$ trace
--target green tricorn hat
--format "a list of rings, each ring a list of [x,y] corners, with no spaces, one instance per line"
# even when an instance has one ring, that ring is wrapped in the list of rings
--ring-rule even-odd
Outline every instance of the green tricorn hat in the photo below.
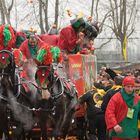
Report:
[[[77,18],[79,19],[76,18],[70,21],[72,26],[75,30],[79,29],[81,26],[84,27],[85,27],[85,20],[82,18]]]

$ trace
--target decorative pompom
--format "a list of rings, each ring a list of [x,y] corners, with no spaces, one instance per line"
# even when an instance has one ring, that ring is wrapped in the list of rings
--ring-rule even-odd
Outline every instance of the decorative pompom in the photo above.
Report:
[[[40,49],[36,59],[37,60],[39,64],[48,65],[52,64],[53,63],[53,59],[52,54],[50,51],[50,46],[46,45],[44,46]]]
[[[58,63],[62,63],[63,59],[63,56],[61,52],[60,55],[58,58]]]
[[[58,57],[61,57],[59,56],[63,57],[61,56],[61,52],[60,48],[56,47],[52,47],[50,51],[52,52],[53,60],[54,58],[54,63],[58,63],[58,61],[60,62],[61,60],[62,59]],[[60,60],[57,59],[59,58],[59,59]]]
[[[22,52],[18,49],[14,49],[13,52],[15,62],[17,66],[20,66],[23,61],[23,57]]]
[[[13,28],[11,27],[13,26],[9,26],[9,28],[8,28],[11,34],[11,39],[8,43],[8,47],[11,48],[15,48],[16,36]]]
[[[44,58],[44,60],[43,64],[45,65],[49,65],[53,63],[53,59],[52,54],[50,51],[48,51]]]
[[[4,41],[4,46],[8,47],[8,43],[10,39],[11,41],[11,34],[8,28],[8,26],[5,26],[3,31]]]
[[[5,49],[10,50],[10,49],[15,47],[15,44],[16,38],[13,28],[9,25],[4,25],[6,24],[0,26],[0,50]]]
[[[4,45],[3,42],[4,38],[3,34],[3,30],[5,26],[6,25],[1,25],[0,28],[0,50],[4,49]]]
[[[45,54],[46,56],[47,51],[44,49],[40,49],[39,51],[39,55],[38,53],[37,58],[38,62],[42,63],[44,59]]]

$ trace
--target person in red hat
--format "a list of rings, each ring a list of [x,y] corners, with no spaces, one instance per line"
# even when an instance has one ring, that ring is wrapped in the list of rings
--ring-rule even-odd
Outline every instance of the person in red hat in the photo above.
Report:
[[[135,81],[132,77],[128,76],[124,78],[122,83],[123,87],[120,91],[111,98],[106,109],[105,116],[105,117],[107,128],[109,131],[112,138],[112,140],[138,140],[138,127],[137,129],[138,123],[138,118],[140,118],[139,114],[140,112],[140,99],[138,95],[136,94],[135,93]]]

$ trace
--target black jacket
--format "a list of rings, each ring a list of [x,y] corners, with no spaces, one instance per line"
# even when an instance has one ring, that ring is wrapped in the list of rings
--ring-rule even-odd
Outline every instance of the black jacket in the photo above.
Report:
[[[108,90],[104,96],[103,97],[103,101],[101,107],[101,109],[105,112],[108,104],[112,96],[116,94],[116,93],[120,91],[120,87],[119,89],[115,90],[117,89],[112,89]]]
[[[87,117],[90,117],[95,118],[97,114],[100,114],[104,112],[101,110],[102,109],[95,106],[96,104],[93,99],[93,96],[94,92],[92,91],[88,91],[88,92],[84,94],[84,95],[79,98],[79,99],[80,104],[86,103],[87,108],[86,106]]]

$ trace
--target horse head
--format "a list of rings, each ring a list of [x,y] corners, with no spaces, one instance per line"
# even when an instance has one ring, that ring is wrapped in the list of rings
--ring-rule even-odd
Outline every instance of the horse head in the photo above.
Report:
[[[46,98],[46,99],[50,97],[55,98],[58,96],[60,96],[62,94],[63,90],[62,82],[61,81],[58,74],[58,65],[54,64],[50,64],[52,65],[40,66],[38,66],[36,73],[36,80],[42,91],[42,98]]]
[[[1,50],[0,53],[0,80],[1,92],[2,96],[6,96],[7,97],[8,90],[13,92],[13,94],[16,92],[17,88],[15,85],[15,83],[17,79],[15,74],[15,70],[16,66],[15,65],[14,56],[12,52],[8,50]]]
[[[8,75],[15,71],[15,66],[14,57],[12,52],[8,50],[1,50],[0,53],[0,71],[1,75],[7,75],[8,73]]]

